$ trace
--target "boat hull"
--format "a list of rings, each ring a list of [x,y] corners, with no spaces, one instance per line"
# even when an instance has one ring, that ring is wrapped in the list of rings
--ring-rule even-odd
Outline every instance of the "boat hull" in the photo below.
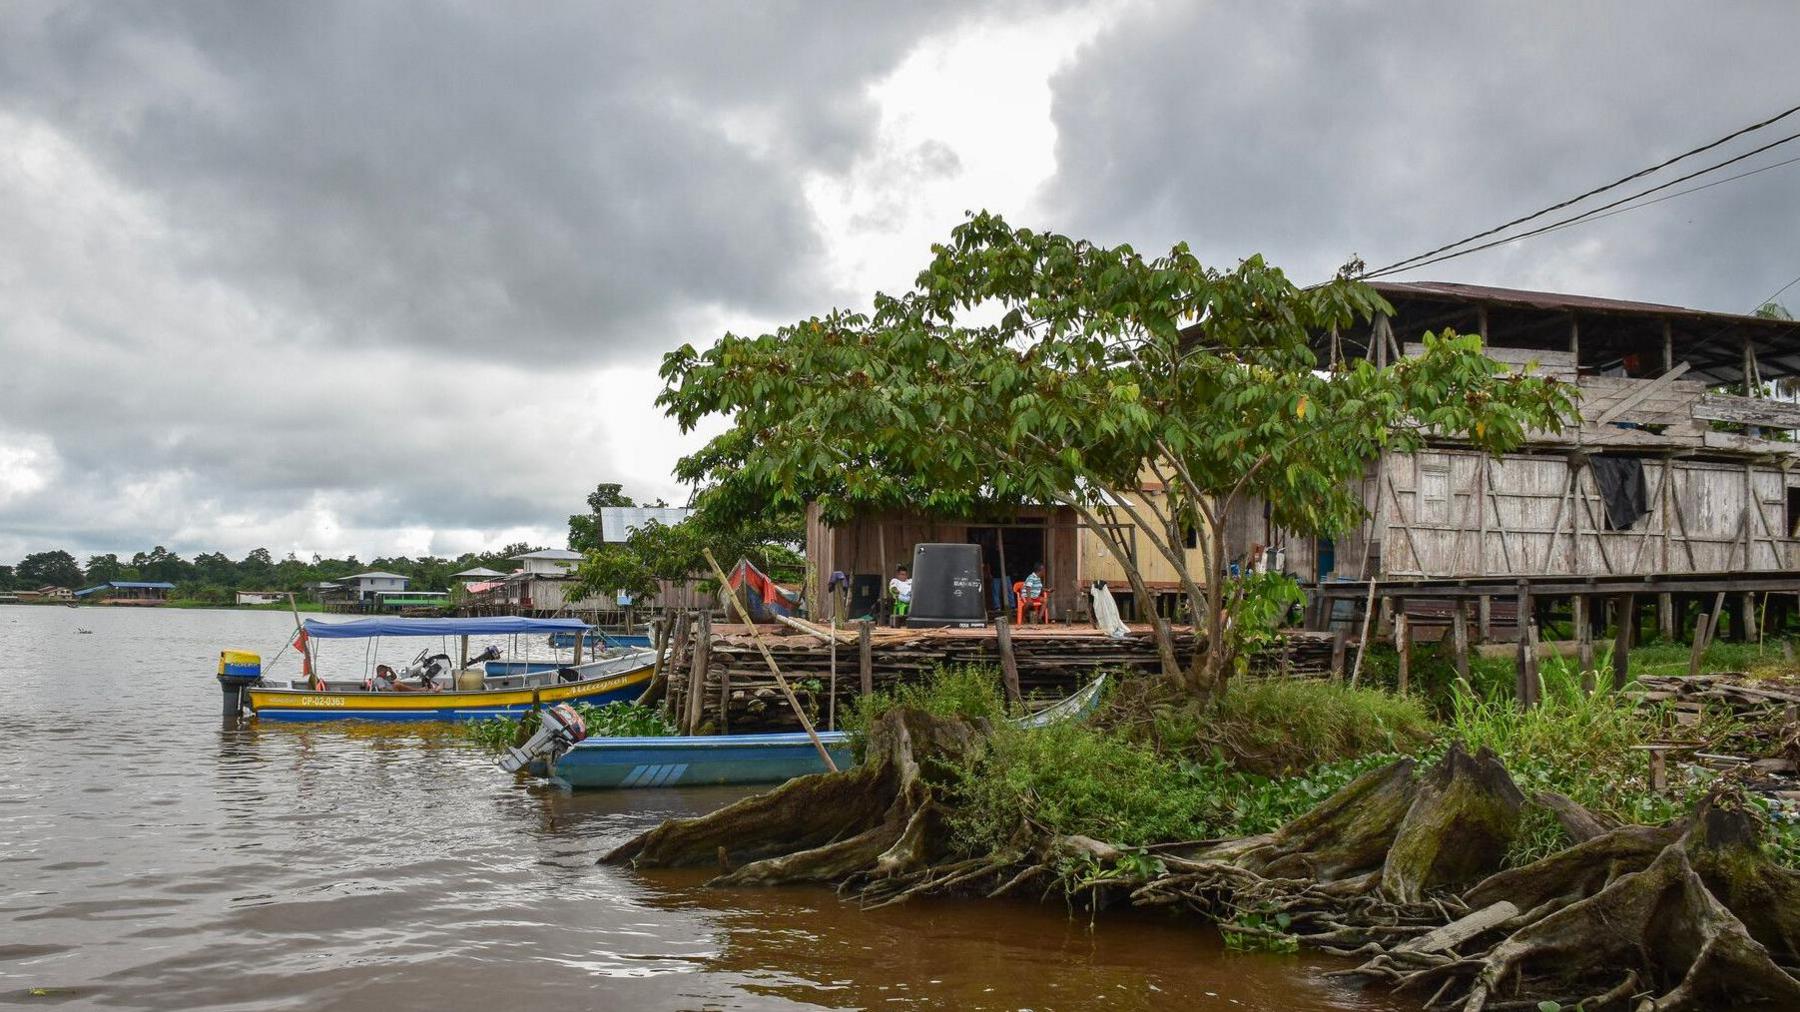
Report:
[[[566,787],[584,789],[653,788],[780,783],[798,776],[827,772],[827,768],[806,733],[632,738],[591,738],[577,744],[547,771],[552,780]],[[854,762],[847,738],[842,732],[821,732],[820,736],[839,769],[848,769]]]
[[[259,719],[301,721],[357,719],[390,721],[403,720],[470,720],[520,716],[535,706],[566,702],[579,702],[596,705],[635,699],[651,679],[651,664],[588,680],[531,688],[405,693],[399,692],[323,691],[254,687],[246,691],[250,708]]]

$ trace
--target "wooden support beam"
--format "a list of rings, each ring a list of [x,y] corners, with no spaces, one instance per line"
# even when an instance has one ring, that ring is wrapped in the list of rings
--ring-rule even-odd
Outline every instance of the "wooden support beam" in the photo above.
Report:
[[[1629,655],[1634,639],[1637,598],[1631,594],[1620,594],[1615,599],[1615,615],[1616,625],[1612,665],[1612,676],[1613,688],[1617,691],[1623,690],[1629,679]]]
[[[860,694],[865,697],[873,693],[872,638],[872,621],[866,618],[859,621],[858,639],[859,655]]]
[[[1577,595],[1571,598],[1577,645],[1577,652],[1581,686],[1584,694],[1592,694],[1596,686],[1596,679],[1592,621],[1590,599],[1584,595]]]
[[[1394,637],[1398,663],[1398,691],[1402,694],[1406,694],[1410,687],[1410,630],[1408,617],[1404,608],[1404,599],[1396,601],[1394,621]]]
[[[1452,640],[1454,664],[1459,677],[1467,684],[1470,672],[1470,652],[1468,616],[1466,602],[1459,600],[1454,602],[1452,616]]]
[[[681,728],[683,735],[696,735],[703,721],[706,679],[709,672],[712,641],[710,612],[702,611],[698,617],[693,649],[694,655],[688,674]]]
[[[1347,634],[1342,630],[1336,630],[1333,635],[1332,649],[1330,665],[1330,680],[1334,682],[1341,681],[1344,675],[1344,668],[1347,638]]]
[[[1008,617],[1001,615],[994,621],[1006,696],[1009,703],[1017,704],[1022,701],[1017,662],[1014,653]]]
[[[1515,663],[1515,687],[1516,699],[1521,707],[1530,708],[1535,705],[1535,642],[1531,634],[1533,598],[1528,584],[1522,581],[1517,586],[1516,602],[1517,606],[1517,643]]]
[[[1676,626],[1672,594],[1665,592],[1657,595],[1658,639],[1665,643],[1673,642],[1676,637]]]
[[[1690,655],[1689,677],[1699,675],[1703,657],[1709,645],[1725,600],[1725,593],[1722,591],[1715,594],[1711,609],[1701,611],[1697,617]]]

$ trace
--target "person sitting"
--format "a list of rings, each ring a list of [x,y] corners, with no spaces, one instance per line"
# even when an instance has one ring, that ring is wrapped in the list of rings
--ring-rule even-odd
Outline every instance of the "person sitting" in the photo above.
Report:
[[[1016,624],[1024,624],[1028,615],[1033,616],[1039,621],[1048,622],[1048,596],[1051,589],[1045,585],[1046,568],[1043,563],[1038,563],[1026,579],[1015,584],[1014,589],[1017,596],[1017,609]]]
[[[889,582],[888,589],[893,602],[893,614],[896,624],[903,624],[909,612],[913,586],[908,567],[903,565],[896,568],[896,574]]]
[[[377,666],[372,691],[414,692],[427,691],[437,691],[435,684],[428,688],[423,686],[411,684],[400,680],[397,674],[391,666],[384,664]]]

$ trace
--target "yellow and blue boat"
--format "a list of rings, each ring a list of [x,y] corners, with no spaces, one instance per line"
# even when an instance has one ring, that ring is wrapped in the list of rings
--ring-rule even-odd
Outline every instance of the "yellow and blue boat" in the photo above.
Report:
[[[482,666],[496,651],[470,659],[466,645],[470,636],[585,632],[590,626],[576,619],[375,617],[338,622],[306,619],[292,645],[301,655],[304,678],[283,684],[263,679],[258,656],[236,651],[222,652],[218,676],[228,714],[245,707],[258,718],[276,720],[467,720],[519,715],[536,707],[568,702],[598,704],[635,699],[649,683],[655,658],[653,650],[634,648],[612,649],[583,664],[578,649],[571,664],[546,670],[488,675]],[[394,636],[459,638],[463,660],[454,663],[447,653],[422,652],[402,671],[383,664],[363,676],[349,681],[324,677],[317,670],[313,641],[327,639],[371,639]]]

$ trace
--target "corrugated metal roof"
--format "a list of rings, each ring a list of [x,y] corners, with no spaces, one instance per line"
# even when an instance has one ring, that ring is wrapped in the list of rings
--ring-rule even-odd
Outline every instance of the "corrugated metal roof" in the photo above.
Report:
[[[371,571],[344,578],[350,580],[356,580],[378,578],[409,580],[410,578],[400,574],[380,571]]]
[[[514,561],[533,559],[568,561],[579,560],[584,557],[580,553],[567,550],[551,549],[546,549],[525,554],[520,556],[512,557]]]
[[[453,574],[453,578],[491,578],[504,576],[506,574],[484,567],[478,567]]]
[[[1449,300],[1552,311],[1588,312],[1662,316],[1709,317],[1796,328],[1800,323],[1762,318],[1739,313],[1715,312],[1665,304],[1447,282],[1425,281],[1374,281],[1369,284],[1387,297],[1439,297]]]
[[[602,507],[600,512],[603,541],[610,543],[626,542],[631,531],[652,520],[666,526],[673,526],[687,519],[693,510],[683,507]]]

